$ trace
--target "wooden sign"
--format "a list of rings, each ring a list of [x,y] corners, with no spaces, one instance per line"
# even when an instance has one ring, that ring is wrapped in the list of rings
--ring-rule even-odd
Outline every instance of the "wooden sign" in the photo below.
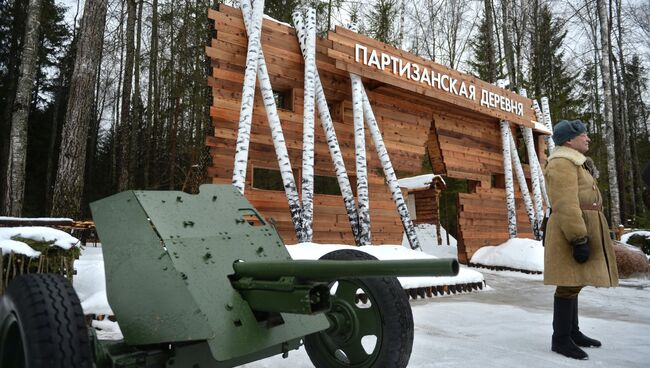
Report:
[[[334,32],[329,32],[328,38],[333,44],[327,55],[336,60],[337,68],[371,79],[431,97],[437,100],[488,115],[498,119],[533,128],[535,119],[531,100],[506,89],[500,88],[469,75],[456,71],[359,34],[337,26]]]
[[[460,194],[454,201],[457,205],[457,234],[459,258],[466,262],[480,247],[504,243],[509,238],[503,179],[503,157],[499,118],[530,127],[534,115],[530,100],[471,77],[338,27],[327,39],[317,38],[316,59],[322,86],[328,101],[343,160],[351,180],[355,183],[355,135],[350,72],[386,84],[366,83],[366,90],[395,170],[405,176],[418,175],[427,156],[436,174],[467,181],[469,192]],[[206,52],[211,60],[212,76],[207,80],[212,89],[213,104],[210,111],[214,130],[206,139],[212,158],[212,166],[207,170],[214,183],[232,183],[248,42],[241,10],[221,4],[219,11],[211,10],[208,14],[217,31]],[[295,30],[288,25],[264,18],[261,42],[273,90],[283,99],[278,111],[289,156],[297,183],[301,183],[303,138],[304,64]],[[255,98],[250,136],[249,161],[245,195],[265,218],[271,218],[287,244],[296,243],[295,231],[282,181],[271,129],[260,92]],[[354,244],[354,238],[341,194],[331,192],[329,185],[339,188],[324,129],[315,130],[315,173],[319,180],[314,197],[314,241],[321,243]],[[403,226],[385,183],[380,158],[370,148],[367,160],[373,244],[401,244],[403,236]],[[437,205],[432,194],[425,198],[414,194],[418,220],[435,221]],[[519,237],[533,237],[525,206],[518,190],[517,211]],[[539,155],[543,153],[542,131],[534,129]],[[528,165],[524,164],[524,172],[530,178]],[[482,90],[488,91],[481,106]]]

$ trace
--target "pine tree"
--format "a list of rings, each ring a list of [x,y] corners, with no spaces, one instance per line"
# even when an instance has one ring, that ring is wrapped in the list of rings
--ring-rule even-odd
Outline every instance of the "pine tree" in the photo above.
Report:
[[[636,158],[630,162],[633,179],[632,187],[634,190],[632,194],[635,198],[636,207],[634,211],[636,215],[635,220],[637,226],[650,226],[650,217],[642,215],[647,212],[642,202],[642,190],[643,186],[640,178],[640,174],[646,162],[650,162],[650,130],[648,124],[648,119],[650,115],[650,109],[643,97],[644,93],[647,93],[647,73],[645,69],[642,65],[638,55],[633,55],[632,60],[626,65],[625,83],[628,93],[626,94],[628,110],[627,118],[627,122],[629,130],[631,155]],[[638,221],[643,217],[646,221]]]
[[[496,56],[493,39],[493,30],[491,24],[491,10],[485,9],[476,38],[471,43],[473,55],[472,59],[468,63],[472,69],[472,73],[480,79],[494,84],[498,79],[504,77],[501,71],[502,67],[502,60],[496,60]]]
[[[377,0],[375,6],[370,9],[367,15],[368,23],[368,28],[366,32],[369,36],[379,41],[396,46],[398,39],[395,29],[396,19],[398,18],[399,4],[397,0]]]
[[[569,73],[564,58],[563,44],[567,33],[562,21],[554,16],[548,4],[544,3],[539,9],[536,27],[532,28],[531,62],[528,83],[524,85],[538,98],[545,96],[549,98],[551,114],[554,120],[577,117],[578,102],[573,95],[573,87],[576,77]]]

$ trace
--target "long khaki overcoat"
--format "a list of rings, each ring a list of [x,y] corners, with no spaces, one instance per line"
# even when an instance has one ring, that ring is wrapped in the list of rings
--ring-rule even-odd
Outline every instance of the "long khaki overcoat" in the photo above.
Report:
[[[586,156],[571,148],[563,146],[557,148],[549,157],[545,172],[546,187],[552,211],[546,228],[544,266],[544,284],[567,286],[586,286],[611,287],[618,285],[618,270],[607,223],[602,211],[584,208],[591,206],[602,206],[602,197],[595,180],[583,165],[586,160]],[[582,264],[577,263],[572,255],[571,241],[588,235],[590,252],[588,260]]]

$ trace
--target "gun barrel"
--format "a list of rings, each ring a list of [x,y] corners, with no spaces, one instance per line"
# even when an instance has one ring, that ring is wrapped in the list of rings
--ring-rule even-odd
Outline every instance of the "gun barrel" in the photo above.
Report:
[[[237,277],[250,277],[263,280],[273,280],[283,277],[295,277],[299,279],[318,281],[332,281],[349,278],[382,277],[449,276],[458,275],[459,265],[456,259],[417,259],[415,260],[380,260],[376,261],[368,260],[356,261],[340,260],[299,260],[277,261],[248,261],[236,262],[233,266]]]

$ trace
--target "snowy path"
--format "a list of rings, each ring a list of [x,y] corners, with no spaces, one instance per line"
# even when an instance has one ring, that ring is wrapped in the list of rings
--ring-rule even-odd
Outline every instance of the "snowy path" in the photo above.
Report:
[[[578,361],[566,358],[550,351],[553,287],[542,285],[542,276],[532,276],[509,272],[495,272],[482,270],[491,290],[448,297],[420,300],[412,302],[415,321],[415,341],[409,367],[460,367],[503,368],[516,367],[537,368],[560,367],[647,367],[650,361],[650,280],[624,280],[621,287],[610,289],[587,288],[581,295],[581,331],[602,341],[604,347],[587,349],[590,358],[586,361]],[[242,366],[249,368],[278,368],[283,367],[302,368],[313,367],[303,349],[290,353],[289,358],[274,357]]]

